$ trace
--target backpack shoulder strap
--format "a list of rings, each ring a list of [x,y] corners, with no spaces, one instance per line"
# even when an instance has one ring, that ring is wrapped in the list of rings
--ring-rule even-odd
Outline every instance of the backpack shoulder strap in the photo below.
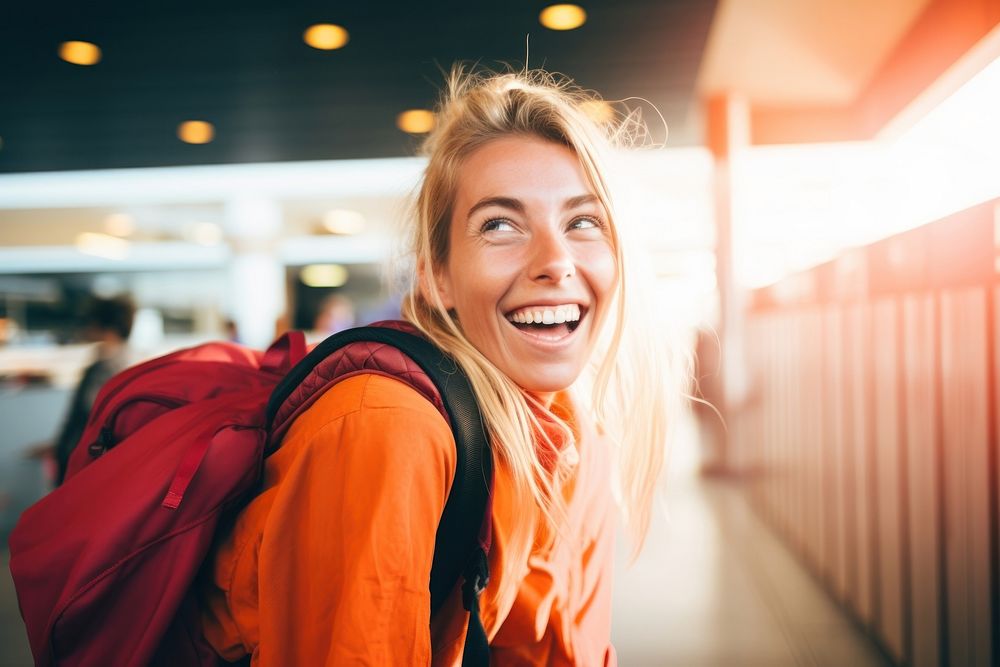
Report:
[[[473,560],[479,565],[489,547],[489,511],[493,472],[491,449],[477,401],[468,378],[456,362],[424,338],[390,326],[362,327],[343,331],[324,340],[290,371],[274,390],[268,403],[266,417],[273,452],[292,419],[333,383],[362,369],[398,377],[418,390],[441,410],[451,426],[457,446],[457,461],[454,481],[437,530],[430,585],[432,614],[440,607]],[[486,584],[486,573],[480,573],[474,586],[480,589]],[[381,350],[386,345],[404,354],[403,358],[393,350]]]

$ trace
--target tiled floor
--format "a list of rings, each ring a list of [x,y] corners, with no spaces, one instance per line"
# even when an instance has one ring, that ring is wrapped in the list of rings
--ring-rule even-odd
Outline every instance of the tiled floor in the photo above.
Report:
[[[700,480],[692,475],[675,476],[667,486],[666,510],[658,513],[645,549],[632,568],[626,569],[627,552],[624,538],[620,539],[614,615],[613,638],[622,667],[764,667],[881,667],[889,664],[867,638],[849,620],[749,508],[733,482]]]
[[[659,512],[645,549],[633,567],[627,569],[628,550],[624,538],[620,540],[613,637],[622,667],[806,666],[855,667],[887,665],[865,636],[861,635],[746,506],[738,490],[726,482],[703,482],[691,475],[674,475],[666,499],[670,514]],[[18,613],[4,551],[4,569],[0,581],[0,667],[20,667],[32,664]]]

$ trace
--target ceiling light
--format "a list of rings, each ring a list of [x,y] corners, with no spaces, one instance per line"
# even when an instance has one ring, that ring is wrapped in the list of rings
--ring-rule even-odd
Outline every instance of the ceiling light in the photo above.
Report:
[[[310,26],[304,33],[303,36],[304,41],[311,47],[321,50],[333,50],[341,48],[347,44],[349,40],[349,34],[347,30],[341,26],[333,24],[318,24]]]
[[[105,234],[85,232],[80,234],[76,238],[76,247],[82,253],[113,260],[121,260],[127,257],[130,243],[126,240]]]
[[[423,109],[412,109],[400,113],[397,117],[397,127],[405,132],[413,134],[420,134],[429,132],[433,129],[435,122],[434,114],[430,111]]]
[[[336,264],[318,264],[304,267],[300,273],[300,278],[303,283],[309,287],[330,288],[343,286],[347,281],[349,273],[346,267]]]
[[[335,209],[329,211],[323,215],[323,226],[329,233],[343,235],[352,235],[361,233],[365,227],[365,220],[363,215],[356,211],[341,209]]]
[[[212,246],[217,245],[222,242],[224,234],[221,227],[215,223],[209,222],[196,222],[189,225],[186,229],[186,236],[199,245]]]
[[[183,141],[190,144],[205,144],[210,142],[214,139],[215,129],[211,123],[204,121],[185,121],[179,125],[177,132],[178,137]]]
[[[553,30],[563,31],[577,28],[581,26],[586,22],[587,14],[583,8],[574,4],[556,4],[545,8],[539,15],[539,20],[543,26]]]
[[[105,218],[104,224],[105,230],[108,234],[119,237],[124,237],[132,235],[135,230],[135,222],[133,216],[123,213],[115,213]]]
[[[101,59],[102,54],[100,48],[93,43],[81,41],[68,41],[62,43],[59,48],[59,57],[65,61],[76,65],[89,66],[98,63]]]
[[[614,109],[608,102],[601,100],[586,100],[581,104],[581,108],[586,115],[594,121],[601,124],[606,123],[614,119],[615,115]]]

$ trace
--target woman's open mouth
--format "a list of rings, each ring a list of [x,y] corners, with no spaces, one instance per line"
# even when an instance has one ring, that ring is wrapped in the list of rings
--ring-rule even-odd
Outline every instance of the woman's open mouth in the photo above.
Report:
[[[554,306],[530,306],[517,309],[506,314],[506,318],[514,327],[523,332],[543,340],[556,341],[566,337],[577,329],[586,313],[586,309],[582,309],[578,304],[563,304]]]

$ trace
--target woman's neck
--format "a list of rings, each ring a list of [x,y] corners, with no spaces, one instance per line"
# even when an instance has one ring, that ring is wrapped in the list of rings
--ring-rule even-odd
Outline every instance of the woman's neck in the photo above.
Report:
[[[547,410],[550,409],[557,392],[536,392],[524,391],[525,395],[539,404],[539,405]]]

